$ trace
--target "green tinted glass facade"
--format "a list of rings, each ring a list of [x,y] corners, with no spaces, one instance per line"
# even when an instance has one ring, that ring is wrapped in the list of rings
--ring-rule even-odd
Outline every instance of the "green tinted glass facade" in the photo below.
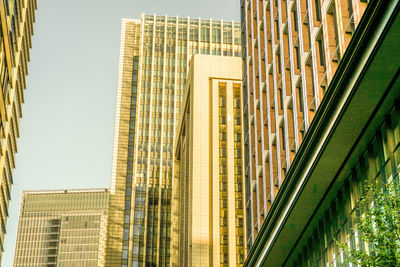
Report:
[[[366,150],[362,153],[353,169],[327,210],[313,231],[312,235],[299,253],[293,266],[347,266],[346,259],[348,255],[341,249],[338,246],[336,242],[345,243],[350,247],[356,249],[368,249],[368,244],[362,241],[360,234],[354,228],[357,219],[360,215],[357,209],[360,198],[365,193],[365,183],[377,180],[387,183],[392,183],[399,184],[400,161],[400,104],[398,100],[396,105],[388,115],[386,120],[382,125],[376,135],[368,145]]]

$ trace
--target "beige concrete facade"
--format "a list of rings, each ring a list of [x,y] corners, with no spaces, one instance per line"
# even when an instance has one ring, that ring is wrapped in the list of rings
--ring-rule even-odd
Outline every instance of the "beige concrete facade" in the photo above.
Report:
[[[33,34],[33,24],[35,20],[35,11],[37,7],[37,0],[5,0],[0,3],[0,89],[0,172],[1,176],[0,185],[0,261],[4,246],[4,236],[6,232],[6,225],[8,214],[8,208],[11,195],[11,187],[13,183],[12,173],[15,166],[15,155],[17,151],[17,142],[19,135],[19,130],[20,120],[22,116],[22,105],[24,102],[24,91],[26,87],[27,64],[30,59],[29,54],[29,50],[31,47],[31,37]]]
[[[172,217],[172,266],[242,266],[245,256],[244,209],[244,180],[242,171],[243,159],[241,90],[242,58],[228,58],[217,56],[194,55],[192,59],[182,105],[181,117],[179,122],[175,147],[175,171],[173,188]]]
[[[105,253],[109,198],[109,189],[90,189],[88,190],[73,190],[33,191],[23,192],[14,261],[14,266],[50,267],[61,266],[68,267],[75,266],[96,267],[105,266]]]

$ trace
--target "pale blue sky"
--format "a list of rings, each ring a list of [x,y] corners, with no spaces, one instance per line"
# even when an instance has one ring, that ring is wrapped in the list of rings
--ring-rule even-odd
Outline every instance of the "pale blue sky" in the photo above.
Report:
[[[12,194],[2,266],[11,267],[13,262],[19,211],[22,190],[77,188],[109,187],[110,181],[115,102],[121,17],[139,18],[141,13],[176,16],[209,18],[239,21],[239,0],[112,0],[37,0],[38,6],[34,28],[34,36],[32,40],[31,61],[28,66],[29,72],[22,119]]]

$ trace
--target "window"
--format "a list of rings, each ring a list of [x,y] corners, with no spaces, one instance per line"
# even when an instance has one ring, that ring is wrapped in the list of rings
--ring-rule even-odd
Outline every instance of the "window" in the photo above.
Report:
[[[317,54],[318,52],[320,66],[325,66],[325,61],[324,54],[325,56],[324,50],[323,35],[322,30],[321,32],[317,39]]]
[[[123,232],[123,240],[128,240],[129,238],[129,229],[124,229]]]
[[[209,41],[210,37],[209,39],[210,32],[209,28],[202,28],[201,31],[201,41],[204,42],[209,42]]]
[[[221,30],[219,29],[213,29],[212,32],[212,39],[213,43],[221,43]]]
[[[315,0],[315,4],[316,18],[317,21],[321,21],[321,11],[320,0]]]

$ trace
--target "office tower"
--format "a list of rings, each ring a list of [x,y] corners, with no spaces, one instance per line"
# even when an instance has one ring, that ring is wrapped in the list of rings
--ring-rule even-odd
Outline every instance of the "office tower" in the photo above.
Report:
[[[15,154],[17,151],[17,140],[19,136],[19,126],[22,115],[22,104],[24,101],[24,91],[26,87],[27,64],[29,60],[29,50],[31,47],[31,37],[33,34],[33,25],[35,18],[35,12],[37,5],[36,0],[6,0],[0,2],[0,21],[1,25],[0,48],[0,84],[1,88],[0,93],[0,169],[1,173],[0,192],[1,196],[0,205],[0,218],[1,222],[0,233],[0,261],[4,246],[4,236],[6,232],[6,226],[10,196],[11,186],[13,182],[12,172],[15,167]]]
[[[109,189],[95,189],[81,190],[72,190],[34,191],[27,191],[23,192],[15,253],[14,266],[34,266],[38,267],[63,266],[67,267],[74,266],[105,266],[105,252],[108,210],[109,202]]]
[[[206,20],[152,15],[142,15],[140,20],[126,19],[122,21],[121,43],[115,125],[111,189],[109,232],[107,242],[107,266],[165,266],[170,264],[171,236],[171,203],[173,164],[173,147],[176,121],[179,117],[181,100],[183,95],[189,60],[193,54],[206,54],[232,57],[241,54],[241,34],[239,24],[210,19]]]
[[[249,236],[248,244],[252,244],[244,266],[347,266],[348,254],[338,246],[336,241],[356,249],[373,249],[368,242],[362,241],[362,234],[354,228],[357,222],[359,202],[365,191],[365,183],[382,182],[399,184],[400,156],[400,114],[399,53],[397,48],[399,43],[400,3],[392,0],[354,1],[298,1],[261,1],[243,2],[247,62],[246,87],[245,114],[249,121],[247,125],[248,165],[250,172],[246,173],[248,182]]]
[[[368,1],[350,0],[346,1],[332,0],[297,0],[293,1],[279,0],[264,0],[256,1],[244,0],[240,2],[244,45],[245,68],[243,81],[244,87],[244,117],[248,122],[245,127],[247,161],[246,162],[247,197],[248,221],[248,246],[253,243],[285,178],[295,156],[322,100],[365,9]]]
[[[242,266],[245,258],[244,207],[244,190],[243,161],[241,92],[242,62],[241,58],[201,55],[194,55],[191,60],[177,133],[175,149],[175,170],[172,203],[172,266]]]

